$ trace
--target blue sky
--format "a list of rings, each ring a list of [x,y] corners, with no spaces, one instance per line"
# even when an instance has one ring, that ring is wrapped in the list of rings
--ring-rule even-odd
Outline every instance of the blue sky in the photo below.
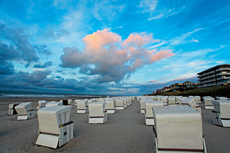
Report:
[[[188,1],[178,0],[143,0],[121,1],[115,0],[107,1],[103,0],[97,1],[91,1],[83,0],[79,1],[51,0],[29,1],[21,0],[0,0],[0,91],[60,92],[64,93],[117,95],[121,94],[128,95],[140,95],[152,92],[159,88],[178,82],[189,80],[197,83],[197,73],[213,66],[220,64],[230,64],[230,49],[230,4],[228,0],[215,1],[213,0],[192,0]]]

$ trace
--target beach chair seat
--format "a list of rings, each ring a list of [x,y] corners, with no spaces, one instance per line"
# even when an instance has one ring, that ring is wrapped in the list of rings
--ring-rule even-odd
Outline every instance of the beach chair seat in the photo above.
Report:
[[[89,104],[89,123],[105,123],[107,120],[107,112],[105,108],[105,102],[96,102],[98,103],[93,103]]]
[[[26,103],[21,103],[15,107],[16,110],[18,115],[17,120],[27,120],[35,117],[36,115],[35,110],[33,109],[31,109],[31,102],[24,102]]]
[[[71,106],[55,106],[53,107],[49,107],[43,108],[38,111],[38,112],[39,134],[36,143],[37,145],[44,146],[56,149],[56,148],[60,147],[70,141],[73,137],[73,121],[68,120],[70,119]]]

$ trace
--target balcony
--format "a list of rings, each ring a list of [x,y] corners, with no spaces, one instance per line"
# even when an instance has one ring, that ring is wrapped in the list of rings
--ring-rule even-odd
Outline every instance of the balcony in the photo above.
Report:
[[[217,76],[226,75],[230,75],[230,72],[226,72],[228,73],[221,73],[215,75]]]
[[[209,80],[201,81],[200,83],[204,84],[205,83],[216,82],[216,79],[213,79]]]
[[[197,77],[203,77],[207,75],[212,74],[214,73],[215,75],[215,71],[212,71],[205,73]]]
[[[215,71],[217,72],[219,71],[230,70],[230,67],[223,67],[225,68],[220,68]]]
[[[216,77],[216,75],[213,75],[209,76],[200,78],[200,81],[203,80],[214,77]]]
[[[217,80],[219,80],[230,79],[230,77],[224,77],[222,76],[221,78],[217,78]]]

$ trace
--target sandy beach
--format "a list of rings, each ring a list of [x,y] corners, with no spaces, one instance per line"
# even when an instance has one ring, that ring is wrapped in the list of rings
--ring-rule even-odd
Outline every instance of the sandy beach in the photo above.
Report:
[[[140,153],[155,152],[152,130],[152,126],[145,126],[144,114],[139,114],[139,102],[135,101],[129,106],[124,109],[126,110],[119,110],[114,114],[108,114],[108,121],[104,124],[88,124],[88,114],[76,114],[76,106],[72,107],[70,119],[74,122],[74,138],[65,145],[58,149],[51,149],[46,147],[34,145],[38,136],[38,121],[37,117],[26,121],[16,121],[17,115],[11,116],[7,115],[8,104],[14,102],[22,102],[31,101],[34,108],[37,106],[37,100],[20,99],[19,101],[14,99],[0,100],[0,152],[8,153],[43,152],[41,153],[62,152],[74,152],[87,153],[91,152],[110,153]],[[230,147],[229,142],[230,134],[230,128],[225,128],[217,126],[212,123],[212,119],[211,110],[206,110],[202,109],[203,127],[203,131],[206,143],[208,153],[230,153]]]

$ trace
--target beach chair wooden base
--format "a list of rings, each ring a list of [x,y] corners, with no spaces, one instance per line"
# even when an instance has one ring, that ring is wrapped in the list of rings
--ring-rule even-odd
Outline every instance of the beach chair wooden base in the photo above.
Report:
[[[153,118],[151,119],[145,118],[145,124],[148,125],[154,125],[154,119]]]
[[[117,105],[116,110],[124,110],[124,107],[120,107],[118,106]]]
[[[68,142],[73,138],[73,123],[72,121],[68,123],[63,125],[63,126],[59,128],[60,133],[59,135],[55,134],[44,133],[40,133],[37,139],[36,144],[37,145],[43,146],[55,149],[60,147],[67,143]]]
[[[212,106],[205,106],[205,109],[209,109],[213,110],[215,108]]]
[[[26,115],[19,115],[17,118],[17,120],[27,120],[35,117],[36,115],[35,110],[31,110],[27,112],[29,113]]]
[[[87,110],[77,110],[77,114],[84,114],[88,112]]]
[[[155,145],[156,153],[193,153],[191,152],[198,153],[207,153],[206,144],[205,145],[205,140],[203,137],[203,148],[204,148],[203,150],[189,149],[168,149],[158,148],[157,139],[157,138],[155,138]]]
[[[97,124],[98,123],[105,123],[107,120],[107,114],[105,114],[104,117],[89,117],[89,123]]]
[[[221,119],[221,120],[223,127],[230,127],[230,119],[226,120],[225,119]]]
[[[117,111],[115,109],[113,110],[108,110],[107,108],[107,113],[109,114],[113,114]]]
[[[139,111],[143,114],[145,114],[145,110],[143,110]]]

